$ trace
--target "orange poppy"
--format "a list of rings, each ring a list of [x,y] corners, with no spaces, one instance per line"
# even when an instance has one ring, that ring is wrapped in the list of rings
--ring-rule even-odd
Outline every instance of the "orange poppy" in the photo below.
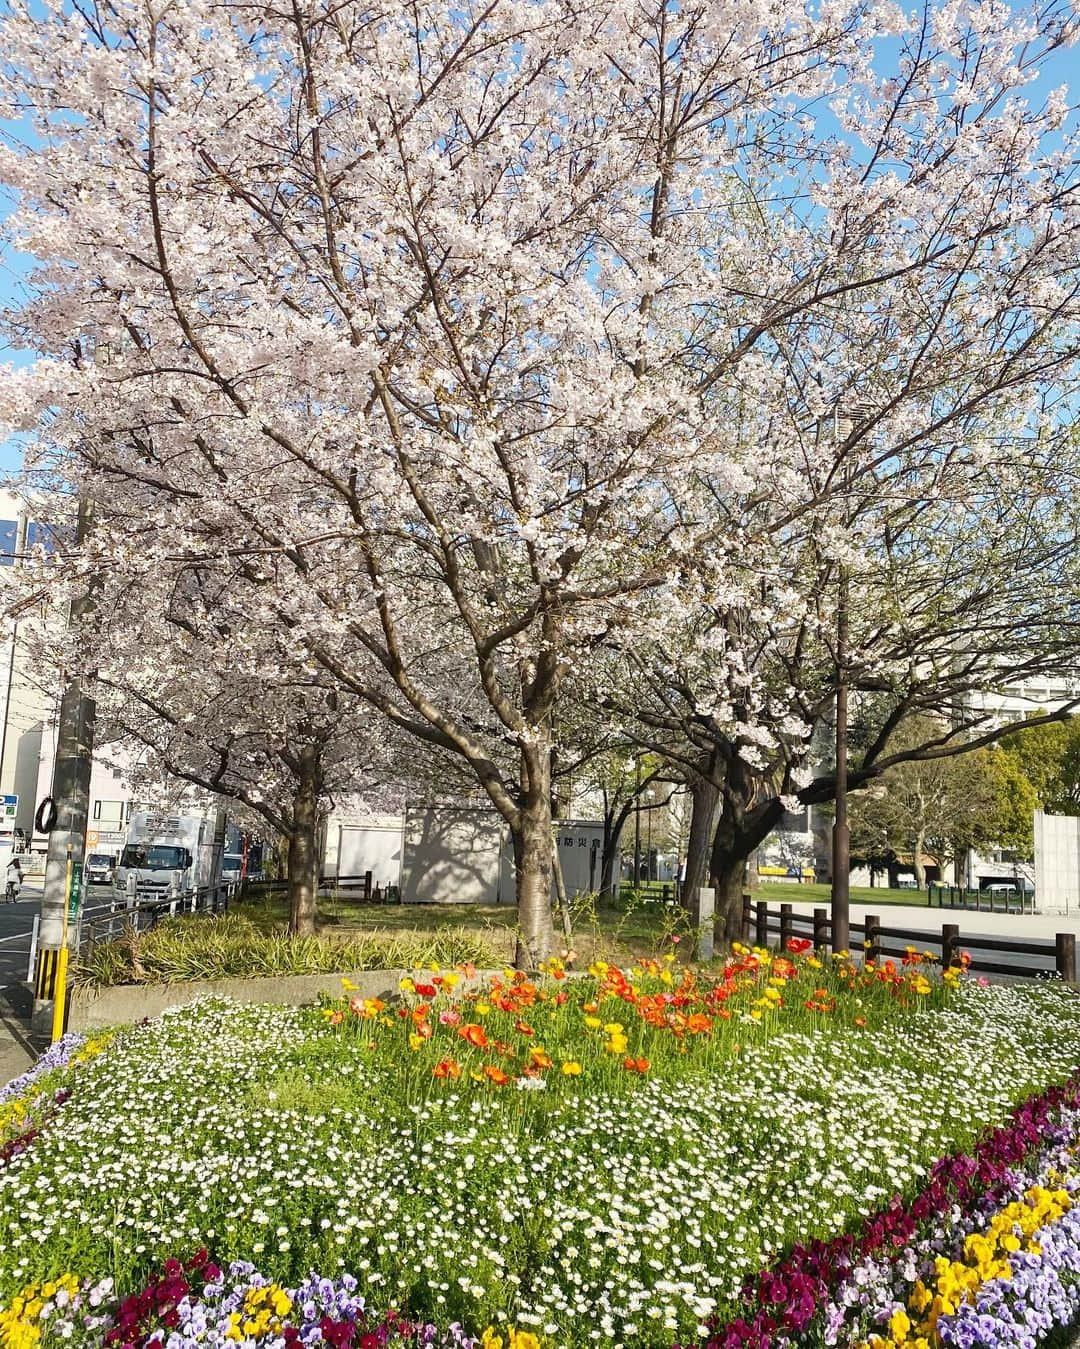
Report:
[[[475,1023],[466,1023],[459,1028],[458,1033],[466,1042],[480,1049],[486,1048],[488,1044],[488,1039],[483,1027]]]
[[[493,1065],[486,1065],[483,1070],[485,1076],[496,1085],[502,1086],[508,1084],[511,1079],[507,1074],[497,1067]]]
[[[648,1059],[643,1057],[634,1058],[632,1057],[626,1057],[623,1062],[624,1069],[643,1074],[648,1072],[650,1065]]]
[[[445,1059],[436,1064],[432,1071],[435,1078],[458,1080],[461,1076],[462,1070],[460,1065],[455,1061],[451,1059]]]

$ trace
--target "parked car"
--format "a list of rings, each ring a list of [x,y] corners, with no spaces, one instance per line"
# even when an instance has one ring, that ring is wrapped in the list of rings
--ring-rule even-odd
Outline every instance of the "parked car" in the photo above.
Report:
[[[88,884],[97,885],[108,885],[112,883],[115,870],[116,860],[112,855],[99,853],[92,853],[87,856],[85,866],[85,872]]]

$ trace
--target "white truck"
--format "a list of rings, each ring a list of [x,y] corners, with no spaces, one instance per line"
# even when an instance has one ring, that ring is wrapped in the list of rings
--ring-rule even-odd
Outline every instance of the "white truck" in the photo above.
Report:
[[[125,843],[112,881],[116,890],[129,895],[134,891],[140,900],[152,899],[185,892],[212,882],[214,869],[214,840],[215,824],[213,816],[183,816],[149,812],[134,812],[130,818]]]

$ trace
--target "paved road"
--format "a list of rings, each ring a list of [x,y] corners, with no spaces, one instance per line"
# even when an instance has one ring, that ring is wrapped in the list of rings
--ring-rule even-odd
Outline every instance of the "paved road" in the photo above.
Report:
[[[0,1084],[22,1072],[46,1045],[33,1040],[29,1032],[32,1001],[26,983],[33,920],[40,910],[41,884],[27,884],[21,888],[19,900],[13,905],[0,900]],[[107,903],[111,893],[110,887],[91,887],[88,893],[86,910],[91,912]]]
[[[26,978],[30,939],[34,916],[40,911],[41,891],[39,886],[23,885],[19,899],[14,905],[3,902],[0,895],[0,988]]]
[[[34,917],[39,911],[41,894],[40,887],[27,885],[22,888],[19,901],[13,905],[0,901],[0,1084],[22,1073],[45,1046],[32,1040],[29,1031],[29,1021],[32,1003],[29,991],[25,986],[31,933]]]

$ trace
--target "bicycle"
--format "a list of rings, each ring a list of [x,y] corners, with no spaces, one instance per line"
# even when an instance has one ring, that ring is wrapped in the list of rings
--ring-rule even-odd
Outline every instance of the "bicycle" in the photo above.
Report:
[[[6,885],[5,896],[6,902],[13,904],[17,902],[19,887],[15,881],[8,881]]]

